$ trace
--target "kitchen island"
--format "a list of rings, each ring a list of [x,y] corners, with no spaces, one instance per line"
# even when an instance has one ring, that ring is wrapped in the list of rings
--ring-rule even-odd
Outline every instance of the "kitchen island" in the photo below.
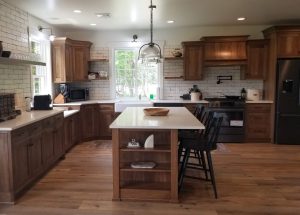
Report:
[[[168,107],[169,111],[168,116],[146,116],[143,111],[144,107],[129,107],[109,126],[112,128],[113,156],[113,200],[154,200],[176,202],[178,201],[178,129],[205,129],[204,125],[200,122],[184,107]],[[153,162],[156,164],[154,168],[132,168],[131,165],[134,162]],[[145,141],[152,133],[154,136],[154,148],[144,148],[143,145]],[[128,148],[128,143],[133,139],[140,143],[141,147],[135,148]]]

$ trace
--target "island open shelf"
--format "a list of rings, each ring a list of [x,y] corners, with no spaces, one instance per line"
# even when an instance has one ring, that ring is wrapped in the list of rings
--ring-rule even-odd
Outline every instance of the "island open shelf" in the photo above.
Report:
[[[140,201],[142,200],[157,201],[178,202],[178,129],[204,129],[204,126],[184,107],[168,107],[170,110],[168,116],[146,116],[143,111],[143,107],[130,107],[125,109],[110,126],[112,133],[113,173],[113,200],[129,200]],[[134,168],[130,165],[134,162],[154,162],[155,166],[151,168]],[[145,139],[153,134],[154,138],[154,148],[144,148]],[[133,139],[141,144],[139,148],[127,148],[128,144]]]

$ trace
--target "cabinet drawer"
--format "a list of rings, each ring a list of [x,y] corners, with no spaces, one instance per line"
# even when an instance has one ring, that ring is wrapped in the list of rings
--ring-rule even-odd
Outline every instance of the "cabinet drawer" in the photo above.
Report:
[[[59,115],[56,115],[52,117],[53,123],[53,128],[56,129],[61,128],[63,126],[64,118],[62,114],[57,114]]]
[[[29,139],[29,134],[30,134],[29,130],[27,126],[21,128],[14,130],[13,130],[11,134],[12,134],[12,140],[13,144],[15,142],[23,141],[27,139],[28,137]]]
[[[114,111],[114,104],[101,104],[97,107],[101,110],[109,110]]]
[[[269,138],[270,134],[269,129],[265,127],[254,127],[252,128],[248,128],[247,131],[247,137],[248,139]]]
[[[269,104],[247,104],[246,107],[247,112],[270,112],[271,108],[271,105]]]

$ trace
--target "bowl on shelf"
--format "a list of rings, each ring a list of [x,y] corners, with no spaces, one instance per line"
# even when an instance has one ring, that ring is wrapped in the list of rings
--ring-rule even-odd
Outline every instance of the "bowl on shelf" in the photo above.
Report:
[[[167,116],[169,112],[169,109],[165,108],[144,108],[143,110],[145,115],[148,116]]]
[[[2,51],[2,55],[0,56],[7,58],[9,58],[11,54],[11,51]]]

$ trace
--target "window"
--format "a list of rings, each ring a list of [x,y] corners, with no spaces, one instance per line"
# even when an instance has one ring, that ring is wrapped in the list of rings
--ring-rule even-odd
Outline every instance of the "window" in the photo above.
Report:
[[[114,51],[115,67],[115,82],[116,98],[138,98],[139,96],[142,98],[155,98],[157,90],[157,87],[159,87],[159,64],[154,63],[142,64],[137,61],[138,53],[138,49],[132,49],[117,49]]]
[[[32,92],[33,96],[35,95],[48,94],[52,94],[51,91],[51,77],[50,72],[51,74],[50,59],[50,46],[49,41],[40,40],[31,38],[30,45],[32,56],[36,58],[40,58],[41,61],[46,62],[46,66],[41,66],[33,65],[31,66],[32,88]]]

